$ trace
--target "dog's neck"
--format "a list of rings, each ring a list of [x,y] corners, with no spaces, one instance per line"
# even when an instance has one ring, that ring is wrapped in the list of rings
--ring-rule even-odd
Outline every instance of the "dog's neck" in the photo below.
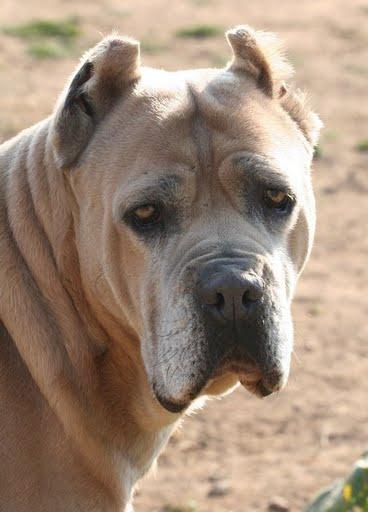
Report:
[[[121,326],[107,314],[96,317],[84,295],[79,269],[78,254],[74,243],[73,222],[63,174],[55,165],[48,144],[49,119],[25,132],[3,147],[0,156],[0,167],[5,167],[5,173],[0,179],[1,209],[0,216],[0,251],[2,259],[0,281],[4,290],[0,305],[0,316],[33,380],[62,425],[65,435],[71,438],[78,456],[82,457],[88,470],[109,494],[119,511],[127,507],[136,481],[148,470],[168,438],[174,426],[173,416],[164,413],[154,399],[148,385],[141,359],[138,340],[128,336]],[[17,144],[17,151],[11,150],[13,144]],[[128,355],[124,348],[128,344],[130,348]]]

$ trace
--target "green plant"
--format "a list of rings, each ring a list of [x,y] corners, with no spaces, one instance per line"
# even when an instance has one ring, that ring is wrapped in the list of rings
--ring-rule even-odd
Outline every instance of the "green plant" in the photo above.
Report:
[[[9,26],[4,28],[3,32],[10,35],[26,39],[45,38],[56,38],[69,39],[74,38],[79,35],[80,31],[78,24],[78,19],[74,17],[61,20],[54,20],[36,19],[21,25]]]
[[[367,152],[368,150],[368,137],[367,139],[363,139],[357,143],[356,148],[358,151],[363,152]]]
[[[201,39],[215,37],[223,33],[223,31],[220,27],[212,25],[193,25],[195,26],[185,27],[179,30],[175,33],[179,37],[186,38],[190,38]]]
[[[305,512],[368,512],[368,451],[356,463],[350,475],[343,481],[339,482],[321,493],[312,504],[307,508]]]
[[[75,38],[80,34],[80,28],[77,18],[69,18],[61,20],[45,20],[41,19],[33,20],[21,25],[9,26],[3,29],[4,34],[23,39],[28,42],[27,51],[32,57],[39,59],[58,58],[67,56],[71,52]]]

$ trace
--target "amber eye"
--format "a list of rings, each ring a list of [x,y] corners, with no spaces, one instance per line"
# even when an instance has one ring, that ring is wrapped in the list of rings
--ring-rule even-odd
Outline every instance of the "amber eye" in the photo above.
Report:
[[[157,223],[161,220],[161,211],[159,207],[155,205],[151,204],[147,204],[139,207],[135,209],[132,213],[133,218],[136,224],[142,227],[149,227]]]
[[[293,200],[292,196],[286,192],[282,190],[274,189],[267,189],[264,194],[264,198],[266,203],[268,207],[274,208],[281,211],[287,211],[292,204]]]

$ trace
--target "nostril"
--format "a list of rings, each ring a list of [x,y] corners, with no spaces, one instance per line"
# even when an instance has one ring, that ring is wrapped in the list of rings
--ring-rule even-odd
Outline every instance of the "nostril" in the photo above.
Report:
[[[215,305],[218,310],[221,311],[223,310],[225,304],[225,300],[223,294],[221,293],[217,293],[216,297],[217,299],[217,301]]]
[[[201,274],[198,276],[197,291],[201,309],[210,317],[219,323],[241,321],[250,321],[250,317],[257,313],[259,307],[262,301],[264,288],[261,279],[249,272],[241,271],[236,267],[228,266],[217,268],[211,272],[202,270]]]
[[[244,307],[248,307],[257,302],[260,300],[260,293],[254,293],[254,291],[252,290],[248,290],[244,292],[242,298],[242,303]]]

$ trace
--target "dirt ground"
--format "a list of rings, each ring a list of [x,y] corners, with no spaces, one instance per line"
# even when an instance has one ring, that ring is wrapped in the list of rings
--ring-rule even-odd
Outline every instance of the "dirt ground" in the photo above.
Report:
[[[325,123],[319,154],[313,167],[319,222],[313,255],[301,280],[294,306],[296,343],[292,374],[287,389],[277,396],[261,401],[240,389],[230,396],[208,404],[203,411],[186,420],[159,460],[157,475],[144,479],[136,499],[136,507],[139,512],[180,511],[190,504],[198,512],[265,512],[276,496],[283,498],[292,512],[300,511],[317,490],[344,473],[368,444],[368,381],[367,377],[368,303],[368,259],[367,203],[368,181],[368,3],[357,0],[331,0],[306,2],[261,0],[250,2],[242,0],[103,0],[92,2],[88,0],[1,0],[0,8],[0,142],[48,114],[66,78],[71,72],[80,53],[113,28],[142,40],[144,63],[170,69],[222,65],[231,54],[221,33],[203,39],[178,37],[177,30],[201,24],[223,29],[241,22],[279,33],[286,42],[290,58],[296,69],[296,82],[310,91],[313,104]],[[42,58],[29,52],[30,39],[4,33],[3,28],[29,22],[33,18],[61,20],[69,16],[79,16],[79,32],[65,54],[54,58]]]

